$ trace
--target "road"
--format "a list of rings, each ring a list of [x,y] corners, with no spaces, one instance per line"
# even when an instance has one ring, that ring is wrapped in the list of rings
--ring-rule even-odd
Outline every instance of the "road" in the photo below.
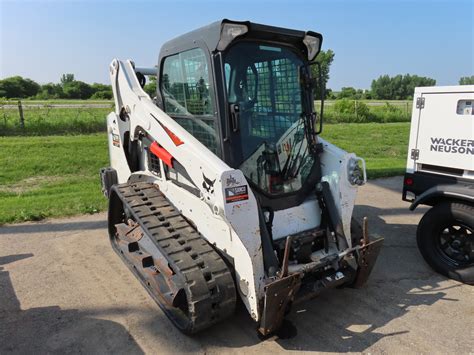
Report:
[[[360,290],[348,289],[331,290],[293,310],[289,317],[288,336],[284,339],[275,337],[262,341],[257,336],[254,325],[242,306],[231,319],[199,335],[188,338],[175,329],[137,281],[112,251],[107,238],[105,214],[51,220],[0,227],[0,353],[183,353],[277,353],[289,350],[295,352],[444,353],[474,353],[474,288],[439,276],[427,267],[417,249],[415,241],[415,230],[423,209],[414,213],[407,210],[408,205],[400,200],[401,177],[373,181],[361,188],[355,213],[357,217],[368,216],[370,233],[385,237],[385,244],[371,278],[366,286]]]

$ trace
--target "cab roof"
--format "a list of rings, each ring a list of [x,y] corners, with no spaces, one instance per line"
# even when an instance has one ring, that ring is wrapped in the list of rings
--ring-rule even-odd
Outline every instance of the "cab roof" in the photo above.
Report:
[[[293,46],[304,52],[305,56],[307,55],[307,49],[303,41],[306,34],[320,38],[322,43],[322,35],[316,32],[310,31],[303,31],[271,26],[255,23],[248,21],[234,21],[226,19],[222,19],[182,35],[166,42],[162,47],[160,51],[160,59],[167,56],[184,51],[188,49],[195,48],[200,43],[205,45],[211,53],[218,52],[217,48],[220,38],[223,25],[227,23],[247,25],[248,32],[236,39],[255,39],[272,42],[283,43]]]

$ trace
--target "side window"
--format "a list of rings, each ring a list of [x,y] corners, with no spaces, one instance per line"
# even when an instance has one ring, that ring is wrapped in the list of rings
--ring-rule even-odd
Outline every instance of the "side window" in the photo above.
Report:
[[[162,95],[164,99],[164,104],[165,112],[171,116],[184,128],[208,148],[216,154],[219,154],[219,136],[218,136],[213,98],[211,94],[211,88],[209,70],[207,60],[205,54],[201,48],[196,48],[166,58],[164,62],[160,84]]]

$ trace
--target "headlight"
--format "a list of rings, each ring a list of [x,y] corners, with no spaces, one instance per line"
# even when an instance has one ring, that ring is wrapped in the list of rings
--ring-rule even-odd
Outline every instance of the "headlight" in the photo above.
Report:
[[[220,39],[218,43],[217,48],[219,51],[223,51],[235,38],[244,34],[248,32],[248,28],[246,25],[242,24],[224,23],[221,30]]]
[[[320,51],[321,43],[320,38],[309,35],[305,35],[303,42],[306,46],[308,51],[308,60],[310,61],[314,59],[319,52]]]
[[[365,167],[365,163],[363,159],[359,158],[351,158],[349,162],[347,167],[348,171],[348,179],[350,184],[352,185],[356,185],[360,186],[364,184],[366,182]],[[359,165],[359,161],[361,161],[363,165],[362,169]]]

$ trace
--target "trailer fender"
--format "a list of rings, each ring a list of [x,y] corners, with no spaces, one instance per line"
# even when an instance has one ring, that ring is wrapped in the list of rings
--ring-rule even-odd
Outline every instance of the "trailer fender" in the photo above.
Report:
[[[450,199],[451,200],[463,201],[470,204],[474,204],[474,186],[458,185],[439,185],[431,188],[420,194],[410,206],[409,208],[412,212],[416,207],[421,204],[433,205],[442,200]]]

